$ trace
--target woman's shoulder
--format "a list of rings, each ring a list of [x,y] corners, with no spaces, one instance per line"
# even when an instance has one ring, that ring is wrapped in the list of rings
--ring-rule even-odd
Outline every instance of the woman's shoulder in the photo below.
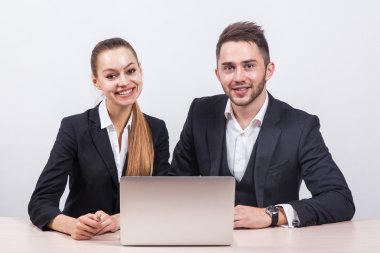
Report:
[[[100,122],[99,117],[98,108],[96,107],[87,110],[81,113],[76,114],[64,117],[62,120],[61,125],[64,126],[71,125],[77,127],[87,127],[90,123],[91,121],[96,122]]]
[[[144,113],[144,116],[151,128],[157,127],[161,127],[166,125],[165,124],[164,120],[160,119],[156,117],[151,116]]]
[[[152,135],[154,139],[158,136],[166,136],[168,135],[168,131],[165,123],[164,120],[148,115],[144,113],[144,116],[149,126],[152,133]]]

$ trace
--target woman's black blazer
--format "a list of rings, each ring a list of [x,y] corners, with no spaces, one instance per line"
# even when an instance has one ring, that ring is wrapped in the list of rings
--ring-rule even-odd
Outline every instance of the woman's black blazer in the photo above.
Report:
[[[32,223],[41,229],[47,229],[47,225],[53,218],[62,213],[72,217],[76,217],[101,210],[109,214],[119,213],[119,181],[114,157],[106,128],[101,130],[98,106],[81,114],[71,116],[63,119],[54,145],[47,163],[40,176],[28,206],[29,215]],[[154,162],[153,175],[167,175],[169,168],[169,141],[168,132],[164,121],[150,116],[144,115],[151,129],[154,148]],[[67,183],[69,178],[69,193],[63,211],[59,210],[59,202]]]

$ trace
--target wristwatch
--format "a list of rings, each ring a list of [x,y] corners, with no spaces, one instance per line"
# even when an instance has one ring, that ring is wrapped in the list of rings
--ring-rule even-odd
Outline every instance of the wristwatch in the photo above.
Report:
[[[271,221],[271,226],[273,226],[277,225],[278,221],[279,213],[279,208],[276,206],[272,205],[267,207],[266,206],[265,212],[271,217],[272,223]]]

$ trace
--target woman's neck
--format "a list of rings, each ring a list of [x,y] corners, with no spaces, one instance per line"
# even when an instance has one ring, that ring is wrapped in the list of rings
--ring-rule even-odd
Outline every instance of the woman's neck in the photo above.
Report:
[[[118,133],[122,131],[126,125],[130,117],[132,109],[132,105],[126,106],[114,106],[109,103],[106,100],[106,106],[111,120]]]

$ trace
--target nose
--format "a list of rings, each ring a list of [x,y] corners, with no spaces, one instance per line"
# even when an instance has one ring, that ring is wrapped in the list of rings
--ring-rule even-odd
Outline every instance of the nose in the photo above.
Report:
[[[129,82],[129,81],[126,75],[120,75],[119,84],[119,86],[127,86]]]
[[[234,79],[235,82],[244,82],[246,78],[246,75],[244,69],[240,68],[242,67],[237,67],[235,72]]]

